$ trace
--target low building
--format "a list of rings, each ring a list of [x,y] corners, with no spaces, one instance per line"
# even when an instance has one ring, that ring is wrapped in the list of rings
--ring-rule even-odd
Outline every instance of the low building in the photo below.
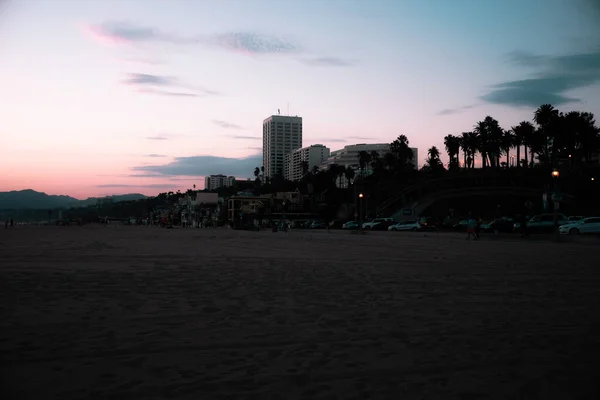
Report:
[[[237,226],[239,222],[242,224],[249,219],[260,218],[270,210],[272,200],[270,196],[233,196],[228,199],[227,204],[227,218],[229,222]]]
[[[211,175],[205,177],[205,190],[216,190],[220,188],[233,186],[235,181],[235,177],[223,175],[219,174],[220,175]]]
[[[326,161],[330,156],[330,149],[322,144],[317,144],[295,150],[290,153],[285,155],[284,170],[284,179],[292,181],[297,181],[302,179],[306,172],[312,171],[314,167],[318,167]]]

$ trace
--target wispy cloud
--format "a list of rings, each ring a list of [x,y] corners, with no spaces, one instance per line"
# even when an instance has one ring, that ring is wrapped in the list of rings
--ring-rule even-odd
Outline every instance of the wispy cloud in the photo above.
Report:
[[[359,140],[375,140],[375,138],[371,137],[353,136],[349,136],[346,138],[350,139]]]
[[[306,138],[305,140],[310,143],[344,143],[348,141],[347,139],[339,138],[316,138],[314,139],[310,138]]]
[[[201,156],[179,157],[169,163],[161,165],[152,165],[136,166],[131,169],[137,173],[144,173],[163,176],[204,176],[212,174],[223,174],[240,177],[251,176],[255,167],[262,165],[262,156],[257,155],[244,158],[231,158],[211,156]]]
[[[437,115],[447,115],[456,114],[473,108],[477,106],[475,105],[466,105],[468,106],[464,106],[451,109],[444,109],[437,113]]]
[[[211,36],[204,38],[200,38],[200,42],[215,45],[224,49],[235,52],[255,55],[262,54],[295,53],[301,51],[301,47],[292,41],[286,38],[277,36],[254,32],[228,32]]]
[[[158,141],[169,140],[169,137],[165,135],[156,135],[154,136],[149,136],[145,138],[148,140],[156,140]]]
[[[167,157],[167,155],[157,154],[151,153],[153,154],[147,154],[146,157],[155,158],[160,158]]]
[[[219,120],[213,120],[212,122],[217,125],[223,128],[228,129],[241,129],[243,128],[239,125],[225,121]]]
[[[248,31],[229,32],[203,36],[184,37],[162,31],[156,28],[140,26],[122,21],[108,21],[98,24],[89,24],[84,27],[85,32],[97,40],[104,43],[113,44],[160,43],[166,43],[182,45],[198,45],[218,47],[229,51],[255,55],[262,54],[293,53],[301,51],[301,47],[288,38],[264,33]]]
[[[348,67],[356,65],[354,62],[337,57],[324,56],[322,57],[316,57],[312,58],[300,59],[299,61],[307,65],[319,67],[319,66],[326,67]]]
[[[253,140],[262,140],[262,137],[258,136],[244,135],[226,135],[224,136],[230,138],[234,139]]]
[[[204,88],[186,84],[174,77],[157,75],[142,73],[131,73],[123,81],[124,85],[134,86],[138,92],[144,93],[148,93],[166,96],[183,97],[203,97],[211,95],[217,95],[217,92]],[[184,90],[179,92],[177,89]]]
[[[106,21],[99,24],[89,24],[84,27],[84,31],[94,39],[103,43],[122,45],[151,44],[166,44],[192,46],[201,46],[229,51],[242,54],[255,56],[266,55],[289,55],[306,53],[306,49],[293,39],[283,36],[254,31],[233,31],[214,34],[210,35],[182,36],[166,32],[157,28],[137,25],[129,22],[119,21]],[[333,56],[312,56],[308,54],[304,57],[297,60],[309,66],[322,67],[347,67],[355,65],[355,62]]]
[[[130,184],[102,184],[95,187],[100,188],[136,188],[159,189],[169,189],[175,187],[175,185],[171,184],[146,184],[142,185]]]
[[[85,32],[100,42],[114,44],[130,44],[142,42],[158,42],[181,43],[183,39],[163,32],[155,28],[144,27],[122,21],[107,21],[100,24],[89,24],[84,27]]]

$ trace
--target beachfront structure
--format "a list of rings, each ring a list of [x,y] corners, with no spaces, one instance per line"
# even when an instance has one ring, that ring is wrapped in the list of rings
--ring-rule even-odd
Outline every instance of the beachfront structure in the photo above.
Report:
[[[205,177],[205,190],[216,190],[220,188],[233,186],[235,181],[235,177],[218,174],[219,175],[211,175]]]
[[[330,149],[322,144],[316,144],[310,146],[297,149],[288,154],[285,155],[285,159],[284,179],[292,181],[297,181],[302,179],[306,172],[312,171],[315,166],[318,167],[330,157]]]
[[[302,147],[302,118],[297,116],[292,116],[272,115],[263,121],[263,156],[264,178],[271,178],[277,175],[284,176],[285,162],[285,156],[293,151]]]
[[[320,169],[327,170],[331,165],[335,164],[354,169],[357,175],[360,171],[360,153],[364,151],[370,155],[375,151],[382,159],[390,150],[390,143],[377,143],[375,144],[360,144],[348,145],[341,149],[340,150],[332,151],[329,158],[321,165]],[[418,163],[418,148],[411,148],[413,155],[413,160],[411,161],[415,169],[417,169]],[[348,187],[349,183],[345,177],[342,177],[336,181],[339,187]],[[366,164],[364,172],[365,174],[369,175],[373,172],[370,164]]]

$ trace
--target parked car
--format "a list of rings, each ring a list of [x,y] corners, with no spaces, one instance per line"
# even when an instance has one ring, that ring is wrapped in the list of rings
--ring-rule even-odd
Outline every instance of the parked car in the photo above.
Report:
[[[344,222],[340,220],[334,220],[329,223],[329,228],[332,229],[338,229],[342,228]]]
[[[514,222],[512,218],[499,218],[487,223],[483,223],[481,226],[481,231],[489,233],[508,233],[513,231]]]
[[[374,225],[370,228],[370,230],[375,231],[387,231],[389,226],[395,224],[395,221],[393,220],[389,221],[386,221],[378,223]]]
[[[406,220],[389,226],[387,231],[416,231],[421,229],[421,225],[418,220]]]
[[[453,229],[458,230],[466,230],[468,224],[468,220],[466,219],[462,219],[453,225]]]
[[[420,217],[418,221],[420,225],[420,230],[435,230],[437,227],[438,223],[434,218],[430,217]]]
[[[351,221],[347,222],[342,225],[342,229],[347,230],[354,230],[359,229],[360,226],[358,222],[354,221]]]
[[[560,234],[568,234],[572,235],[587,234],[600,234],[600,217],[589,217],[583,219],[579,221],[572,221],[560,226],[559,229]]]
[[[548,232],[554,230],[554,214],[540,214],[532,217],[527,223],[527,230],[530,232]],[[568,222],[567,217],[563,214],[557,214],[557,224],[560,226],[565,224]],[[520,232],[521,228],[521,223],[513,223],[513,230]]]
[[[328,225],[323,221],[313,221],[310,225],[309,229],[323,229],[327,228]]]
[[[363,229],[370,229],[375,225],[385,222],[394,222],[393,218],[375,218],[374,220],[367,222],[363,223],[362,226]]]

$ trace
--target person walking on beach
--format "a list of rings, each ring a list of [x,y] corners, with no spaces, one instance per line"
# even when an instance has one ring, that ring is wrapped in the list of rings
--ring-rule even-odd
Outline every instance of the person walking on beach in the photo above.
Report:
[[[12,228],[14,226],[14,222],[12,218],[10,218],[10,227]]]
[[[475,232],[475,220],[470,213],[467,222],[467,236],[466,240],[470,240],[470,239],[472,235],[474,239],[476,239]]]

